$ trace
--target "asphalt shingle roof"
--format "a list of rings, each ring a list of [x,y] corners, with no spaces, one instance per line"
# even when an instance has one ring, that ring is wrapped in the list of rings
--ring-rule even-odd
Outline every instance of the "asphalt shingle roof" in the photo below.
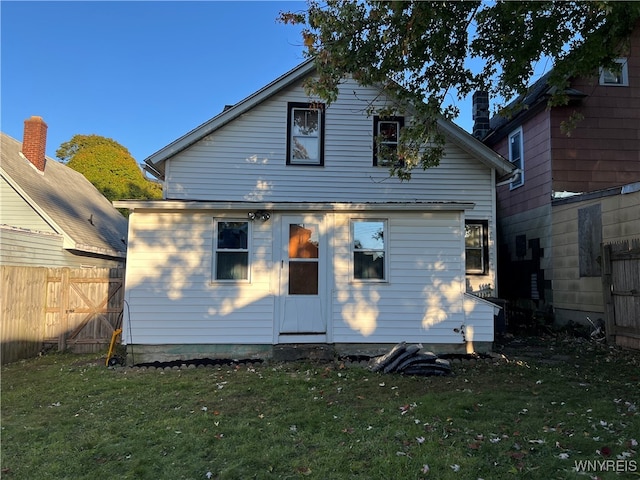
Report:
[[[75,242],[75,250],[122,258],[126,257],[126,241],[128,229],[128,221],[113,206],[84,176],[70,168],[48,157],[44,174],[35,169],[21,153],[22,143],[3,133],[0,133],[0,172],[9,176],[31,200],[31,206],[44,212],[62,229],[61,234],[65,234]]]

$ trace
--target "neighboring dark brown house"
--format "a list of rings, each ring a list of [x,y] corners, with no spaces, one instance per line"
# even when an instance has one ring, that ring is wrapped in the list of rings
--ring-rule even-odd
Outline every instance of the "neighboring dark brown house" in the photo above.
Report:
[[[482,118],[476,118],[484,143],[514,163],[522,171],[509,182],[497,187],[497,199],[499,267],[498,293],[519,307],[551,315],[561,324],[570,320],[584,322],[587,315],[597,319],[603,312],[599,257],[600,243],[640,237],[640,206],[637,182],[640,182],[640,24],[630,38],[627,53],[616,61],[621,65],[620,71],[599,70],[592,77],[571,79],[567,92],[571,101],[564,107],[547,108],[550,90],[546,75],[533,85],[527,94],[515,101],[524,105],[510,118],[497,116],[491,119],[489,131],[482,132]],[[584,117],[568,135],[562,132],[561,125],[575,111]],[[473,113],[487,110],[477,106]]]

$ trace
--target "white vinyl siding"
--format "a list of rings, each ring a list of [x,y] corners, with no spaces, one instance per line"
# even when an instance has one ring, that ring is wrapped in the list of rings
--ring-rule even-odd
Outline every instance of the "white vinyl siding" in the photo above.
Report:
[[[219,218],[220,212],[188,212],[180,213],[135,212],[132,217],[126,284],[132,325],[125,327],[124,343],[143,344],[272,344],[274,337],[274,298],[278,294],[279,250],[274,251],[273,246],[279,240],[272,233],[280,223],[280,214],[274,213],[269,221],[254,223],[252,230],[252,283],[227,285],[209,283],[213,236],[210,218]],[[462,343],[462,336],[453,330],[464,324],[475,329],[477,341],[492,341],[493,318],[465,305],[463,299],[465,281],[463,247],[463,212],[386,212],[385,242],[388,255],[389,274],[387,283],[371,283],[353,282],[350,261],[352,253],[350,228],[352,219],[381,219],[380,212],[374,210],[365,214],[326,213],[330,233],[327,284],[330,293],[328,318],[330,341],[338,343],[390,343],[406,340],[429,343]]]
[[[388,219],[388,233],[389,277],[388,284],[364,284],[351,282],[348,257],[352,253],[348,245],[342,245],[338,238],[349,234],[350,217],[341,215],[336,217],[335,228],[335,281],[333,297],[333,340],[337,343],[391,343],[406,340],[429,343],[462,343],[462,336],[452,330],[468,322],[473,311],[465,312],[463,302],[464,282],[464,259],[460,252],[463,244],[461,213],[434,213],[416,214],[395,213]],[[483,333],[477,341],[493,341],[492,319],[485,316],[475,327],[477,332]]]
[[[328,199],[334,202],[415,201],[471,201],[477,204],[473,214],[489,218],[492,214],[491,170],[455,145],[447,144],[441,166],[424,171],[418,167],[409,182],[401,182],[396,178],[389,178],[388,169],[372,166],[373,148],[373,117],[367,117],[362,107],[369,101],[376,101],[379,95],[378,90],[359,87],[355,82],[347,82],[343,91],[352,93],[343,95],[325,110],[324,168],[296,168],[286,165],[287,102],[310,102],[301,85],[291,86],[177,155],[167,162],[166,188],[167,199],[198,200],[294,202],[324,202]]]
[[[211,283],[211,272],[213,245],[212,217],[225,218],[220,212],[200,212],[162,213],[136,211],[130,218],[130,234],[126,276],[127,296],[131,312],[131,331],[125,330],[124,343],[169,344],[219,344],[240,343],[271,344],[273,336],[273,295],[271,289],[272,266],[271,261],[272,239],[270,222],[258,222],[252,225],[251,283]]]
[[[477,341],[493,341],[493,317],[486,303],[465,300],[464,218],[489,222],[489,270],[487,276],[473,276],[472,282],[495,283],[495,176],[491,169],[453,142],[448,142],[440,166],[424,170],[416,168],[410,181],[401,182],[389,176],[387,168],[373,166],[373,118],[364,114],[368,103],[385,101],[377,89],[362,87],[347,80],[337,101],[325,109],[323,167],[287,166],[287,108],[290,103],[310,103],[300,82],[294,83],[169,159],[165,164],[166,211],[137,209],[131,216],[126,284],[132,327],[125,326],[124,344],[270,344],[278,342],[282,220],[285,215],[323,215],[327,230],[326,295],[321,304],[327,311],[326,342],[383,344],[401,341],[462,344],[462,334],[454,332],[464,324],[473,328]],[[248,211],[171,210],[171,200],[274,203],[269,221],[252,221],[250,244],[251,282],[229,284],[211,282],[214,230],[211,219],[244,219]],[[351,222],[356,219],[385,221],[385,282],[353,281]],[[378,210],[375,203],[466,202],[475,204],[469,211],[406,211],[401,208]],[[300,206],[306,202],[365,205],[358,211],[305,212]],[[287,205],[296,203],[298,210],[286,211]]]

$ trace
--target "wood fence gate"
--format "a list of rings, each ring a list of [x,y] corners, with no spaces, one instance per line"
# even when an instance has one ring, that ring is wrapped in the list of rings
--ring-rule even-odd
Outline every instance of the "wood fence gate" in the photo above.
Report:
[[[109,268],[87,269],[64,269],[50,269],[47,279],[44,344],[57,344],[59,350],[68,349],[76,353],[84,353],[97,352],[109,345],[114,330],[121,326],[124,296],[123,282],[125,269]]]
[[[606,331],[609,343],[629,348],[640,349],[640,239],[603,245],[602,251],[603,267],[603,274],[602,274]]]
[[[61,350],[67,349],[79,353],[96,353],[108,347],[114,330],[121,326],[124,297],[124,268],[56,268],[13,266],[0,266],[0,351],[2,364],[36,356],[44,346],[56,346]]]

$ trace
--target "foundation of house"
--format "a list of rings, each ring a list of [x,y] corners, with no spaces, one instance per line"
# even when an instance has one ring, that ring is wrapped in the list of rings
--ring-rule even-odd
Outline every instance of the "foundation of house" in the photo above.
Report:
[[[126,364],[130,366],[158,362],[167,362],[212,359],[221,360],[225,359],[232,360],[297,361],[301,360],[322,361],[330,361],[345,357],[375,357],[386,353],[396,344],[308,344],[251,345],[225,344],[174,344],[148,345],[130,344],[126,345]],[[432,352],[439,355],[446,354],[488,353],[492,351],[493,342],[474,342],[472,352],[468,343],[450,344],[423,344],[422,350],[426,352]]]

